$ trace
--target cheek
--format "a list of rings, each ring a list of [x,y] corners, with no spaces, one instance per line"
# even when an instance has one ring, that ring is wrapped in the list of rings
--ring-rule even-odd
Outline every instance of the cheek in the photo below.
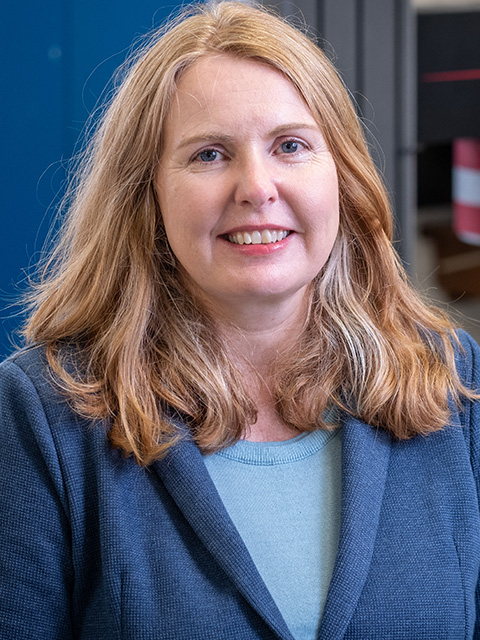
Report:
[[[300,191],[312,202],[322,206],[322,208],[331,210],[338,207],[339,199],[339,188],[336,168],[332,158],[330,156],[317,161],[311,166],[309,172],[305,174],[300,186]]]
[[[210,229],[204,217],[191,203],[186,202],[181,206],[168,207],[163,216],[165,231],[170,246],[178,262],[188,272],[195,271],[200,263],[205,262],[210,254],[210,240],[209,233]]]
[[[323,208],[326,220],[323,222],[328,225],[328,228],[336,233],[338,232],[339,224],[339,196],[338,181],[336,171],[333,167],[331,173],[325,181],[325,191],[323,197]]]
[[[331,234],[337,232],[339,227],[339,197],[336,180],[324,182],[321,188],[318,187],[318,180],[314,187],[315,189],[309,198],[305,198],[305,208],[310,218],[310,223],[314,229],[320,232]]]
[[[164,200],[166,209],[163,217],[166,229],[184,237],[203,235],[211,230],[215,224],[219,207],[218,189],[216,185],[205,184],[207,180],[182,180],[179,184],[173,185],[164,193]],[[160,206],[162,211],[160,199]]]
[[[162,204],[162,200],[160,200],[160,208],[166,236],[171,249],[178,260],[181,261],[185,252],[184,248],[187,240],[185,236],[186,226],[185,222],[182,217],[183,209],[175,206],[167,206],[164,199]]]
[[[188,229],[180,217],[171,217],[168,213],[164,218],[164,223],[166,235],[170,246],[177,259],[183,262],[191,250],[192,241],[188,232]]]

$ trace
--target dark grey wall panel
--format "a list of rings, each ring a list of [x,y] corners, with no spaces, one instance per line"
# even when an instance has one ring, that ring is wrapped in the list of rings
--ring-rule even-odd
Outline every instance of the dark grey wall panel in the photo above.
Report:
[[[385,0],[364,0],[361,17],[362,41],[362,67],[361,71],[359,105],[370,135],[373,156],[384,175],[388,185],[395,187],[394,166],[392,159],[395,155],[395,120],[396,116],[395,101],[395,30],[394,9],[393,2],[385,2]],[[381,143],[381,149],[376,143],[376,139]]]
[[[395,2],[396,14],[395,18],[396,28],[396,89],[396,113],[395,120],[396,146],[394,159],[395,173],[395,202],[398,222],[401,232],[399,233],[400,241],[399,252],[412,267],[410,271],[414,272],[417,229],[417,75],[417,51],[416,16],[409,2]]]
[[[353,91],[357,88],[359,60],[358,49],[359,45],[358,14],[358,0],[344,0],[340,2],[336,0],[324,0],[321,4],[318,26],[320,32],[334,48],[335,54],[334,61],[348,87]]]
[[[418,138],[421,143],[430,144],[447,143],[455,138],[468,137],[480,138],[480,53],[480,10],[456,12],[429,12],[418,14]]]

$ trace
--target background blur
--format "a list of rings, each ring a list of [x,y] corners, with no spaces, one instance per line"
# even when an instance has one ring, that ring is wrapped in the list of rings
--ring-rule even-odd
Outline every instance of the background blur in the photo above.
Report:
[[[287,0],[274,3],[286,15],[304,19],[320,35],[342,74],[365,122],[373,155],[388,184],[397,219],[396,245],[413,279],[430,297],[464,313],[459,321],[480,340],[480,193],[478,203],[479,243],[462,243],[454,231],[454,208],[452,204],[452,151],[458,139],[480,140],[480,1],[457,0]],[[67,165],[88,117],[93,113],[103,95],[108,95],[112,74],[140,38],[162,22],[176,7],[176,3],[162,4],[157,0],[44,0],[40,3],[9,3],[4,8],[1,29],[3,99],[0,104],[3,139],[0,203],[0,357],[12,351],[12,337],[21,320],[13,304],[25,285],[26,274],[40,256],[65,181]],[[480,157],[477,186],[480,190]]]

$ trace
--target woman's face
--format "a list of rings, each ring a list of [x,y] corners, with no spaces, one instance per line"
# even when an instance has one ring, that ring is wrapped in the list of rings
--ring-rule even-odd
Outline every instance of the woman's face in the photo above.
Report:
[[[157,190],[166,233],[172,249],[194,294],[217,307],[227,309],[251,303],[291,302],[296,305],[302,300],[308,285],[325,264],[336,238],[339,223],[338,184],[335,166],[316,121],[295,87],[279,72],[259,62],[221,55],[203,58],[193,64],[181,78],[164,127],[164,147],[157,176]]]

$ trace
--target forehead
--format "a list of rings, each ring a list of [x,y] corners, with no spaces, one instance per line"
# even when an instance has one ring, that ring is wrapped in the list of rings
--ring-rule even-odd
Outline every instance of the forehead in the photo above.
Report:
[[[217,124],[233,125],[234,122],[254,125],[257,120],[265,119],[278,120],[280,125],[286,119],[296,122],[299,118],[307,124],[317,124],[303,98],[292,82],[282,73],[266,64],[255,60],[238,58],[228,54],[204,57],[193,63],[180,77],[167,118],[165,134],[173,128],[194,128],[214,119]]]

